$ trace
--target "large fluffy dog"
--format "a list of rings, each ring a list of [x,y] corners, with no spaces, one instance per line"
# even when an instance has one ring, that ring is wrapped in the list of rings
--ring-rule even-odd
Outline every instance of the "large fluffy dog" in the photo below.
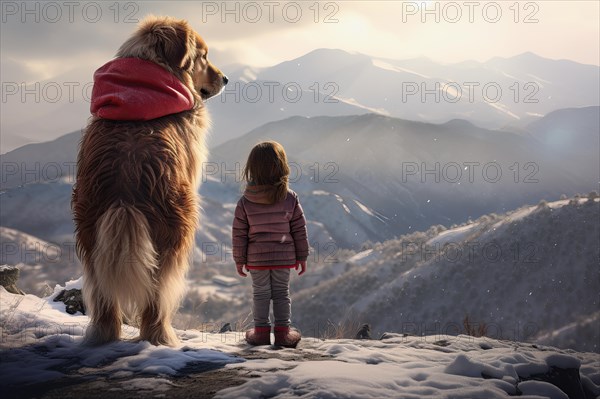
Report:
[[[207,60],[207,46],[201,37],[184,21],[167,18],[150,17],[142,21],[137,31],[119,49],[116,58],[95,72],[91,109],[93,115],[83,137],[78,158],[77,179],[72,198],[78,254],[83,263],[84,275],[83,296],[92,321],[85,338],[86,343],[101,344],[119,339],[123,316],[137,320],[140,326],[140,339],[156,344],[175,345],[178,341],[171,324],[172,316],[180,302],[199,215],[197,191],[199,168],[205,157],[204,133],[209,121],[202,101],[219,93],[227,82],[227,78]]]

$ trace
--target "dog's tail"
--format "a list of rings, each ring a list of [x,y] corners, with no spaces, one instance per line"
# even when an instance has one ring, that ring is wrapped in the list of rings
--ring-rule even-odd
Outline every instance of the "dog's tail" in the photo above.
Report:
[[[90,272],[84,280],[84,287],[83,291],[85,304],[92,304],[90,311],[93,321],[95,312],[100,315],[112,314],[116,320],[120,320],[123,314],[130,319],[150,304],[156,288],[155,275],[158,268],[158,258],[149,231],[149,226],[146,217],[135,207],[117,203],[107,210],[98,220],[96,226],[96,242],[90,258],[92,265]],[[94,336],[89,338],[94,341]]]

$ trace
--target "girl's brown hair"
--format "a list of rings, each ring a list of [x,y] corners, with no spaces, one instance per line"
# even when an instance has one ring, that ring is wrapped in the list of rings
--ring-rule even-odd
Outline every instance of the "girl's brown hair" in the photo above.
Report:
[[[288,190],[288,181],[290,172],[285,151],[282,145],[274,141],[266,141],[258,144],[253,147],[249,155],[242,174],[243,179],[248,183],[252,182],[257,185],[262,185],[273,186],[269,193],[271,204],[280,201],[286,198]]]

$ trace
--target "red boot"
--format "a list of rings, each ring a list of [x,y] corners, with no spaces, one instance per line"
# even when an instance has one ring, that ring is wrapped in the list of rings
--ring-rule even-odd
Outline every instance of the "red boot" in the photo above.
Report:
[[[292,348],[295,348],[301,339],[301,335],[299,331],[288,326],[275,326],[275,346],[280,346]]]
[[[247,343],[254,346],[271,345],[270,338],[271,327],[266,327],[256,327],[247,331],[246,332],[246,339]]]

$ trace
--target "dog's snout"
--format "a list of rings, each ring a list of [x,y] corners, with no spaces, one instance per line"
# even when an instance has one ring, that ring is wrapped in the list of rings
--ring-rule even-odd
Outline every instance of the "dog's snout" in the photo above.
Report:
[[[224,85],[227,85],[229,81],[228,77],[224,75],[223,76],[222,78]]]

